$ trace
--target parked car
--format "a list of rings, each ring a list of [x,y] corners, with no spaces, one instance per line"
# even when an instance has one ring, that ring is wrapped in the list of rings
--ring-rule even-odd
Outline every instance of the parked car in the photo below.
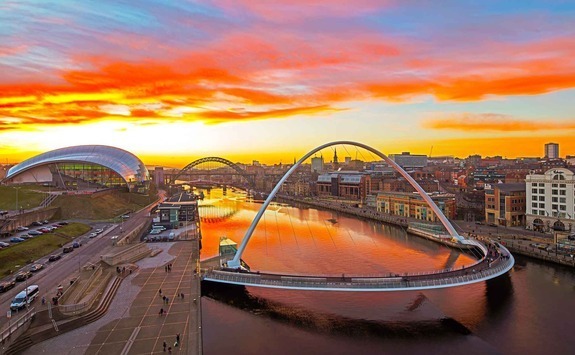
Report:
[[[16,228],[17,232],[18,230],[19,232],[28,230],[29,228],[22,226],[20,226]]]
[[[73,248],[78,248],[82,245],[81,242],[77,241],[75,241],[72,245]]]
[[[15,282],[14,280],[9,280],[11,281],[5,281],[0,283],[0,293],[1,293],[5,292],[14,287],[16,283]]]
[[[24,239],[17,237],[12,237],[11,239],[10,237],[10,242],[13,243],[19,243],[24,241]]]
[[[73,251],[75,249],[71,246],[67,246],[69,247],[64,247],[63,249],[63,253],[68,253]]]
[[[9,212],[5,210],[1,210],[3,211],[0,211],[0,216],[3,216],[8,214]]]
[[[40,223],[44,224],[48,224],[51,223],[47,220],[44,220]]]
[[[30,271],[34,272],[41,271],[39,270],[43,269],[44,265],[42,264],[35,264],[31,267]]]
[[[61,255],[59,254],[55,255],[51,255],[48,260],[49,262],[53,262],[58,260],[61,259]]]
[[[5,242],[0,242],[0,247],[5,248],[10,246],[10,244]]]
[[[105,230],[101,229],[96,229],[94,232],[94,233],[99,234],[103,232]]]
[[[23,235],[19,235],[18,238],[20,238],[26,240],[31,238],[31,236],[27,234],[21,234]]]
[[[42,226],[42,223],[38,221],[34,221],[36,222],[32,222],[31,225],[32,226]]]
[[[45,228],[41,228],[37,231],[39,231],[43,233],[50,233],[51,231],[50,229],[43,227]]]
[[[32,230],[28,232],[28,235],[35,236],[41,235],[44,234],[40,231],[36,230]]]
[[[29,271],[22,271],[15,275],[15,281],[20,282],[24,281],[29,278],[32,277],[33,274]]]
[[[65,221],[62,221],[57,224],[61,226],[67,225],[69,224],[69,223]]]
[[[90,238],[94,238],[98,236],[98,235],[99,234],[94,232],[90,234],[89,237]]]

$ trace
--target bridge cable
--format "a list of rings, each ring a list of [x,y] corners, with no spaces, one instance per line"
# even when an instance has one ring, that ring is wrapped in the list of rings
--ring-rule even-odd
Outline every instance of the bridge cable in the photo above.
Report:
[[[337,251],[337,249],[338,249],[336,244],[332,236],[330,230],[329,232],[329,227],[324,219],[323,223],[324,221],[324,226],[325,226],[329,236]]]
[[[291,208],[288,206],[287,208],[289,221],[292,228],[292,233],[293,233],[296,244],[298,251],[301,251],[297,238],[295,231],[295,230],[291,217],[289,210]]]
[[[280,244],[280,248],[282,251],[283,253],[283,244],[282,244],[280,232],[279,225],[278,217],[277,217],[279,209],[275,211],[276,226],[278,237],[278,239]]]
[[[310,227],[308,219],[306,218],[305,220],[309,231],[310,233],[311,238],[312,236],[312,240],[316,249],[319,249],[315,240],[315,236],[314,238],[313,233],[311,227]]]

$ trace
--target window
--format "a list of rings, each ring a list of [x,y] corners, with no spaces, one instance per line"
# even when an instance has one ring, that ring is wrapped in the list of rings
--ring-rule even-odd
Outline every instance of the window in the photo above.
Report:
[[[566,184],[560,184],[559,187],[562,188],[566,188]]]
[[[539,208],[545,208],[545,204],[544,203],[540,203],[539,206]]]
[[[566,206],[564,205],[560,205],[559,208],[560,206],[559,210],[564,211],[566,211]]]
[[[541,216],[545,215],[544,210],[540,210],[539,213],[539,215],[543,215]]]
[[[563,190],[558,191],[560,192],[560,195],[565,196],[566,196],[566,192],[567,191]]]
[[[553,195],[557,195],[558,194],[558,190],[557,189],[553,189],[552,192]]]
[[[544,189],[539,189],[539,194],[544,194],[545,193]]]
[[[565,197],[561,197],[559,200],[560,203],[566,203],[566,198]]]
[[[552,197],[552,202],[558,202],[558,197]]]
[[[557,204],[553,204],[552,206],[552,210],[557,210],[558,209],[558,205]]]
[[[533,208],[537,208],[537,205],[539,205],[535,202],[533,202],[532,205]]]
[[[539,187],[543,187],[546,185],[543,183],[539,183]]]
[[[545,196],[539,196],[539,201],[545,201]]]
[[[532,194],[537,194],[537,189],[532,189]]]
[[[557,188],[558,186],[559,185],[555,183],[551,185],[553,186],[551,187]]]

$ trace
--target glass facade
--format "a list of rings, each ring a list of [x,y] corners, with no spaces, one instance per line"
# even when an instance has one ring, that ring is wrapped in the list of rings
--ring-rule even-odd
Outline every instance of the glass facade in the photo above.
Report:
[[[7,174],[6,179],[10,179],[36,167],[48,165],[55,179],[57,184],[67,185],[77,183],[93,183],[105,186],[119,186],[127,183],[130,190],[136,189],[140,192],[147,187],[150,180],[149,172],[141,160],[132,153],[115,147],[98,145],[84,145],[58,149],[38,155],[12,167]]]

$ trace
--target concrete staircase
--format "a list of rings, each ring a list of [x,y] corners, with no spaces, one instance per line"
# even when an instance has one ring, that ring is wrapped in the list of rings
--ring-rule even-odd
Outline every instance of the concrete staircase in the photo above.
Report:
[[[7,355],[14,355],[19,354],[28,348],[34,345],[63,333],[76,329],[93,322],[104,316],[108,310],[113,299],[123,279],[117,276],[112,282],[106,293],[103,296],[98,306],[93,310],[79,317],[62,321],[57,323],[57,331],[52,324],[45,325],[40,327],[30,329],[13,343],[9,347],[4,354]]]

